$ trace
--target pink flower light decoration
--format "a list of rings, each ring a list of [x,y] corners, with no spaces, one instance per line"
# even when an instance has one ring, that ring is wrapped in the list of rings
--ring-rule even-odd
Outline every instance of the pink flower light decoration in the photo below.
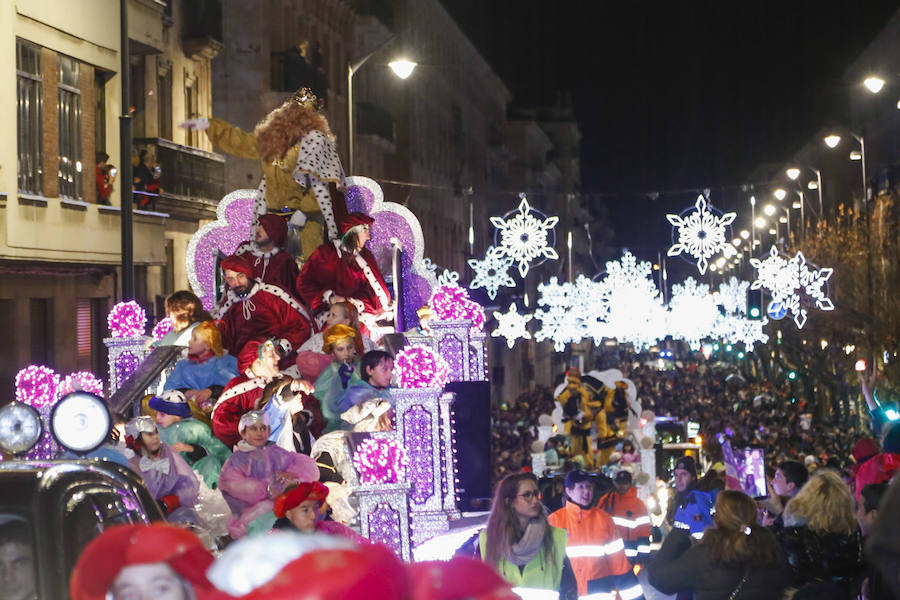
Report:
[[[441,388],[448,382],[450,368],[448,363],[440,356],[435,354],[430,348],[419,346],[411,346],[403,349],[396,355],[394,363],[397,371],[401,388]]]
[[[405,450],[395,440],[384,438],[370,438],[363,441],[359,446],[353,456],[353,463],[359,476],[360,483],[364,485],[377,485],[404,481],[408,460]]]
[[[476,302],[470,299],[466,289],[457,285],[441,285],[434,290],[429,303],[439,321],[454,320],[472,320],[471,331],[479,331],[483,329],[485,318],[483,307]]]
[[[17,373],[15,381],[16,387],[16,399],[39,410],[46,406],[52,405],[57,399],[59,384],[59,375],[49,368],[42,365],[29,365]]]
[[[102,381],[89,371],[81,371],[67,375],[60,386],[59,391],[59,396],[64,396],[73,392],[82,391],[97,395],[102,397],[104,393],[103,385]]]
[[[154,326],[152,333],[154,340],[159,341],[169,333],[174,330],[174,323],[171,318],[165,317]]]
[[[110,310],[107,320],[113,338],[123,338],[143,335],[146,327],[146,315],[144,309],[135,301],[119,302]]]

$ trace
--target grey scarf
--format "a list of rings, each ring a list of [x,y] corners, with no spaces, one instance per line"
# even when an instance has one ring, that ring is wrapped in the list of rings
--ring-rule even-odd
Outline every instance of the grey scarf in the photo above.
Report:
[[[503,558],[518,566],[522,566],[527,564],[537,556],[541,549],[547,528],[547,522],[540,518],[531,520],[528,524],[523,535],[519,541],[513,544],[508,555]]]

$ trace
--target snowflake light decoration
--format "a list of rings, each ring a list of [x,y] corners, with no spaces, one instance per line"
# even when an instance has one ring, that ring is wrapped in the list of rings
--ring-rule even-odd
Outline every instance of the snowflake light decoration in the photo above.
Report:
[[[358,474],[360,483],[364,485],[378,485],[404,481],[408,460],[405,450],[396,440],[387,438],[370,438],[362,441],[353,456],[353,464]]]
[[[703,339],[715,336],[717,319],[720,315],[715,301],[709,290],[709,285],[699,283],[690,276],[683,283],[673,285],[669,307],[669,325],[668,330],[674,339],[681,339],[688,343],[692,350],[699,350]]]
[[[747,315],[747,293],[750,283],[746,281],[739,280],[733,276],[726,282],[720,283],[718,290],[714,295],[718,305],[722,306],[726,314],[732,314]]]
[[[548,217],[530,206],[523,193],[518,208],[502,217],[491,217],[490,220],[497,230],[499,249],[516,263],[521,277],[525,277],[529,270],[531,262],[536,259],[559,259],[558,255],[553,246],[555,239],[554,227],[560,219],[556,216]]]
[[[29,365],[18,372],[15,379],[16,393],[16,400],[39,410],[56,402],[58,396],[59,380],[59,375],[48,367],[41,365]]]
[[[828,298],[823,288],[833,273],[833,268],[811,269],[802,252],[798,252],[793,258],[785,259],[779,255],[777,248],[773,245],[767,258],[761,259],[750,258],[751,265],[757,269],[757,280],[751,285],[751,289],[765,288],[770,291],[773,302],[781,302],[794,321],[798,328],[802,329],[808,319],[808,311],[803,304],[804,296],[819,309],[825,311],[834,310],[833,302]]]
[[[89,371],[79,371],[66,376],[59,388],[59,395],[64,396],[73,392],[82,391],[97,395],[103,397],[103,385],[102,381]]]
[[[123,338],[143,335],[146,327],[146,315],[144,309],[135,301],[117,303],[110,311],[107,318],[112,337],[117,338]]]
[[[491,301],[495,298],[500,287],[514,287],[515,283],[508,271],[514,261],[505,254],[502,249],[492,246],[487,249],[484,260],[470,259],[467,262],[474,271],[476,275],[469,285],[470,290],[484,286]]]
[[[467,290],[454,283],[450,284],[443,284],[435,288],[429,301],[429,305],[434,311],[438,321],[453,320],[472,320],[471,331],[481,331],[484,326],[485,318],[484,311],[480,304],[470,299]]]
[[[758,343],[768,343],[769,337],[763,330],[768,323],[768,319],[752,320],[740,315],[720,315],[715,328],[717,337],[729,343],[743,343],[749,351]]]
[[[441,356],[437,355],[429,348],[421,346],[409,346],[398,352],[394,360],[394,364],[398,374],[399,383],[401,388],[442,388],[449,381],[449,365]]]
[[[728,258],[737,251],[730,243],[727,235],[730,224],[736,219],[736,212],[722,213],[713,209],[701,193],[697,198],[694,211],[684,212],[680,215],[667,214],[666,218],[673,226],[673,244],[667,252],[668,256],[689,255],[696,259],[700,274],[705,274],[708,266],[708,259],[721,252]]]
[[[610,261],[606,263],[606,276],[597,283],[598,302],[605,303],[605,318],[599,324],[594,334],[595,343],[599,343],[604,337],[617,339],[621,342],[632,343],[635,347],[655,343],[665,335],[666,325],[666,315],[659,290],[652,278],[652,265],[648,262],[638,262],[634,255],[626,251],[619,261]]]
[[[459,273],[446,269],[444,269],[441,275],[437,276],[437,281],[439,286],[449,286],[458,285]]]
[[[567,343],[577,343],[587,337],[594,337],[600,326],[600,321],[608,312],[606,303],[600,291],[598,284],[583,276],[579,276],[575,283],[559,283],[555,276],[547,283],[539,284],[538,289],[539,294],[538,305],[545,308],[536,311],[534,316],[543,324],[534,336],[537,341],[553,339],[555,351],[562,351]]]
[[[532,339],[531,333],[527,329],[527,325],[533,318],[533,314],[522,314],[518,313],[515,303],[511,303],[508,312],[494,311],[493,314],[497,321],[497,328],[491,332],[491,337],[504,337],[509,348],[512,349],[517,339]]]

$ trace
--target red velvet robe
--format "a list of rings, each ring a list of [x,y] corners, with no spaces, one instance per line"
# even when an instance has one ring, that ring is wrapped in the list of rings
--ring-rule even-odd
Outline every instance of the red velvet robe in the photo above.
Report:
[[[367,313],[378,316],[387,309],[391,302],[390,292],[373,255],[368,249],[363,248],[352,261],[345,260],[343,251],[339,249],[339,241],[334,241],[319,246],[303,266],[297,281],[297,288],[301,298],[316,313],[327,310],[329,306],[328,298],[333,294],[354,300],[361,313]]]
[[[213,434],[218,438],[231,450],[241,438],[238,429],[240,418],[247,412],[254,409],[256,403],[262,396],[264,388],[271,381],[269,378],[257,377],[248,368],[245,372],[235,377],[226,385],[215,406],[212,417]]]
[[[309,338],[314,329],[314,323],[307,309],[280,287],[255,281],[249,294],[241,299],[229,289],[225,301],[219,311],[218,327],[221,332],[223,346],[232,356],[238,356],[246,343],[254,339],[273,337],[277,339],[285,338],[291,344],[293,353]]]
[[[299,269],[296,262],[290,254],[276,247],[272,251],[265,253],[259,250],[253,242],[245,242],[235,251],[235,255],[244,255],[253,266],[254,278],[270,284],[276,285],[286,290],[295,298],[299,298],[296,288],[296,284],[299,273]]]

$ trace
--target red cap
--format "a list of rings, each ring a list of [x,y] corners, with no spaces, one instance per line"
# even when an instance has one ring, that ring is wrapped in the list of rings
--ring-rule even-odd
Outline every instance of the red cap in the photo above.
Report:
[[[317,481],[312,482],[303,482],[291,490],[279,496],[275,501],[273,511],[276,517],[280,518],[284,517],[286,512],[298,506],[303,502],[307,500],[314,500],[318,502],[321,507],[329,492],[328,487]]]
[[[88,544],[80,556],[72,573],[69,589],[72,600],[105,600],[108,590],[121,571],[127,566],[165,562],[186,582],[193,587],[198,599],[207,598],[216,593],[204,574],[215,558],[193,533],[178,527],[159,523],[151,525],[125,525],[109,528]]]
[[[229,270],[240,273],[244,273],[250,278],[254,278],[253,268],[250,262],[242,255],[232,255],[222,260],[221,264],[222,270]]]
[[[877,443],[872,438],[866,437],[858,440],[854,445],[851,452],[854,459],[857,463],[865,462],[865,460],[880,453],[880,449]]]
[[[497,600],[506,599],[513,600],[519,598],[511,591],[511,585],[498,575],[495,570],[484,562],[468,557],[456,557],[447,562],[438,561],[414,563],[407,566],[408,576],[411,582],[413,600]]]
[[[286,222],[284,218],[277,214],[267,214],[259,217],[258,221],[260,226],[262,226],[268,236],[273,242],[276,247],[284,247],[286,244],[288,231]]]
[[[362,212],[354,212],[348,214],[346,218],[340,223],[340,231],[341,235],[345,234],[353,227],[361,225],[372,225],[374,222],[374,218]]]
[[[374,544],[345,549],[315,550],[287,564],[276,577],[243,597],[242,600],[294,600],[299,597],[298,588],[303,590],[302,597],[323,600],[409,600],[409,586],[403,564],[396,555],[384,546]]]
[[[239,373],[243,373],[259,357],[259,347],[267,340],[263,339],[256,339],[246,343],[237,355]]]

